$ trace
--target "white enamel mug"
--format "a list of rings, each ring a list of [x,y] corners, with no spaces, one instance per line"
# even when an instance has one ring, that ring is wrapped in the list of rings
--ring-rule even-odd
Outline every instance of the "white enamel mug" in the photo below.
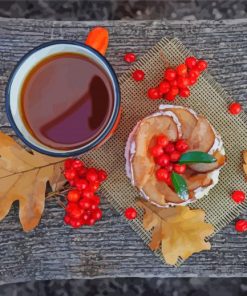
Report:
[[[114,131],[118,124],[120,117],[120,89],[116,74],[110,64],[105,57],[96,50],[89,46],[83,43],[73,41],[59,40],[42,44],[25,54],[17,64],[9,79],[6,90],[6,113],[13,129],[20,139],[30,148],[47,155],[61,157],[67,157],[81,154],[92,149],[107,140]],[[25,79],[32,69],[39,63],[46,58],[52,55],[66,52],[71,53],[79,53],[89,58],[99,65],[104,70],[112,84],[114,94],[113,111],[101,134],[85,145],[72,150],[58,150],[47,146],[37,140],[27,129],[23,121],[20,110],[20,93]]]

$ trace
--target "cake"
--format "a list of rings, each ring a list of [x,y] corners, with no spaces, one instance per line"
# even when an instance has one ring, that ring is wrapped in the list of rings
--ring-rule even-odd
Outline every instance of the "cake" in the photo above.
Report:
[[[205,117],[201,115],[197,115],[193,110],[180,106],[168,105],[161,105],[158,112],[154,113],[138,122],[130,134],[127,141],[125,153],[126,163],[126,172],[131,181],[132,185],[138,188],[142,197],[159,207],[166,207],[180,205],[185,205],[197,200],[208,194],[209,190],[213,188],[218,183],[220,171],[226,161],[225,151],[221,137]],[[161,134],[165,135],[169,140],[174,143],[182,138],[188,144],[188,151],[195,151],[207,154],[215,160],[210,163],[188,163],[186,166],[186,171],[181,175],[186,182],[188,193],[188,198],[184,199],[177,193],[173,185],[168,183],[159,181],[155,174],[157,167],[157,163],[150,153],[150,146],[153,146],[154,138]]]

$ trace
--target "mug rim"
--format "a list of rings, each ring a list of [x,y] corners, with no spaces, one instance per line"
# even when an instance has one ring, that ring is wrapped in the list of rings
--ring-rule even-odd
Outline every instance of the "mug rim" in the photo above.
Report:
[[[120,105],[121,99],[120,92],[120,88],[117,76],[114,70],[111,65],[105,57],[97,51],[91,47],[83,43],[78,41],[66,40],[52,40],[54,41],[45,42],[36,47],[33,48],[23,55],[17,63],[11,73],[8,80],[5,92],[5,106],[7,117],[13,129],[16,134],[27,146],[36,151],[43,154],[50,156],[61,157],[65,157],[76,156],[82,154],[91,150],[104,141],[114,126],[119,114],[120,110]],[[114,93],[115,107],[113,110],[113,114],[110,120],[108,121],[106,126],[98,137],[89,143],[88,147],[82,147],[75,151],[68,151],[54,152],[38,147],[34,144],[28,140],[26,138],[15,123],[10,106],[10,92],[12,85],[14,79],[18,71],[21,67],[27,58],[34,54],[39,50],[52,45],[56,45],[58,44],[63,44],[74,45],[79,46],[90,51],[98,59],[102,61],[108,70],[112,79],[113,89]]]

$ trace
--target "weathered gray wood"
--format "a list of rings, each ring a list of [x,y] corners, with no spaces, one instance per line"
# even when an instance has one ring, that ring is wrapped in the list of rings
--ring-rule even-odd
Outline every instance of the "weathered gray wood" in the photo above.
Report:
[[[237,234],[232,224],[214,237],[212,241],[212,250],[195,255],[178,268],[164,266],[143,243],[141,239],[132,231],[128,225],[112,208],[108,202],[104,201],[103,206],[105,213],[103,220],[94,227],[75,230],[64,227],[62,222],[63,212],[56,204],[54,200],[46,203],[46,209],[39,227],[33,232],[26,234],[22,232],[18,220],[17,206],[4,221],[0,223],[0,283],[18,282],[33,279],[48,279],[131,276],[150,277],[222,276],[226,277],[235,276],[247,276],[247,234]],[[220,22],[201,21],[191,22],[162,22],[158,21],[150,22],[59,22],[13,19],[0,19],[0,118],[1,130],[13,134],[4,112],[4,91],[8,77],[16,62],[25,52],[45,41],[56,39],[84,40],[89,28],[98,25],[108,26],[110,33],[110,46],[107,56],[118,74],[122,73],[129,67],[123,61],[123,54],[130,50],[140,55],[144,53],[156,43],[162,36],[178,37],[199,56],[203,56],[209,61],[210,71],[215,77],[235,98],[243,102],[247,111],[246,95],[247,83],[247,20],[239,20]]]

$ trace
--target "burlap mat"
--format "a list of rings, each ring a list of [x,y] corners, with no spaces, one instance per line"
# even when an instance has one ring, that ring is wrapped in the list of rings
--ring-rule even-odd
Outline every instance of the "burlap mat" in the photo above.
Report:
[[[138,121],[148,115],[158,110],[159,104],[164,103],[164,100],[155,102],[148,100],[146,94],[149,87],[157,85],[163,76],[164,68],[164,61],[168,62],[172,67],[184,61],[186,56],[192,55],[192,53],[186,49],[178,39],[169,40],[165,38],[135,63],[133,67],[120,78],[123,111],[120,124],[116,132],[112,138],[100,148],[89,153],[82,157],[86,161],[96,166],[105,168],[109,172],[109,177],[108,181],[104,183],[102,193],[118,211],[122,214],[127,207],[135,205],[136,197],[140,196],[138,192],[131,184],[125,173],[125,163],[124,152],[127,139],[129,134]],[[208,74],[204,73],[197,84],[191,88],[191,95],[188,100],[176,99],[175,104],[189,107],[195,110],[197,113],[205,115],[215,128],[222,136],[228,159],[227,165],[221,171],[219,184],[211,190],[209,195],[194,203],[191,207],[196,208],[202,208],[206,213],[206,220],[215,226],[215,233],[219,231],[235,218],[247,208],[247,201],[243,204],[237,204],[232,201],[230,197],[231,190],[239,189],[247,191],[247,186],[245,182],[242,170],[242,150],[247,149],[247,115],[243,112],[238,116],[231,116],[227,111],[228,105],[231,101],[220,85],[216,83],[212,77]],[[150,241],[151,233],[144,230],[142,226],[142,211],[140,210],[138,218],[132,221],[128,221],[133,230],[137,232],[147,245]],[[144,70],[145,74],[145,79],[141,82],[136,82],[132,79],[131,74],[136,68]],[[163,257],[160,251],[154,252],[164,261]],[[182,260],[180,260],[177,265],[181,264]]]

